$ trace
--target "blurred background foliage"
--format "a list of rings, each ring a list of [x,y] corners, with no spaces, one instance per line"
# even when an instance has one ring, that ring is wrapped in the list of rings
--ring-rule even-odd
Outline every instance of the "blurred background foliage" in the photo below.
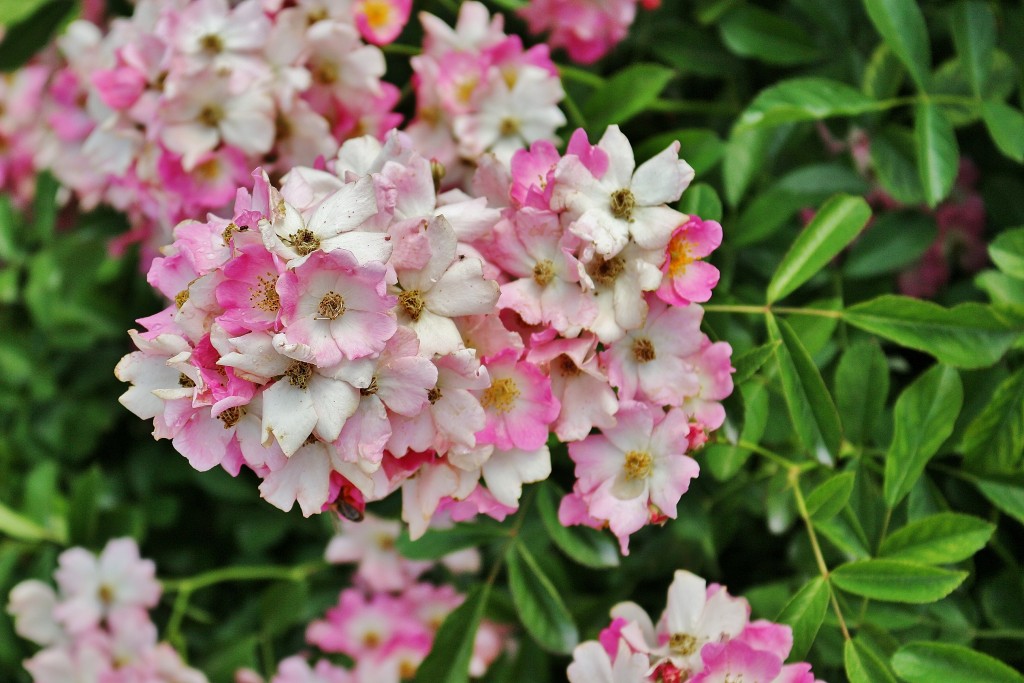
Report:
[[[1024,309],[1024,125],[1024,7],[1020,3],[872,0],[664,0],[658,10],[640,13],[629,39],[595,67],[571,67],[561,53],[570,127],[584,126],[595,139],[608,123],[620,123],[644,159],[677,138],[697,175],[679,209],[723,222],[725,241],[713,258],[723,275],[705,319],[709,334],[733,344],[737,386],[723,431],[698,456],[703,473],[680,503],[679,519],[636,535],[631,555],[609,570],[608,537],[551,534],[549,501],[573,484],[571,462],[555,455],[552,483],[530,489],[521,512],[497,531],[435,533],[402,549],[426,558],[475,544],[490,562],[506,561],[525,546],[563,600],[567,613],[524,614],[531,584],[512,591],[503,577],[490,592],[488,615],[510,623],[568,619],[584,638],[595,637],[615,601],[632,598],[657,615],[674,569],[685,567],[750,598],[755,616],[793,624],[799,650],[825,681],[927,680],[928,641],[970,647],[1021,668],[1024,633],[1024,527],[1024,377],[1020,322]],[[299,567],[283,580],[215,583],[193,591],[177,637],[212,681],[228,681],[237,666],[263,668],[302,648],[302,626],[334,602],[349,572],[319,564],[332,522],[282,513],[257,499],[252,477],[198,472],[115,402],[122,391],[111,370],[129,347],[125,330],[158,307],[132,253],[112,254],[109,240],[127,229],[123,218],[105,210],[84,214],[60,203],[53,179],[42,176],[34,205],[21,213],[0,197],[0,595],[24,577],[48,577],[63,546],[99,548],[111,536],[134,535],[166,579],[181,579],[234,566]],[[932,298],[945,309],[880,296],[898,292],[899,280],[941,236],[935,209],[973,193],[983,201],[987,264],[976,274],[957,261],[965,241],[951,238],[939,249],[951,266]],[[0,22],[14,27],[0,45],[0,63],[11,69],[44,43],[26,49],[26,37],[54,31],[75,6],[38,1],[2,5]],[[518,651],[492,668],[490,681],[562,681],[567,658],[523,634]],[[824,260],[787,284],[778,273],[813,210]],[[31,652],[0,616],[0,670],[5,680],[28,680],[18,663]],[[859,196],[873,196],[874,223],[854,241],[863,224],[820,208],[838,193],[833,209],[860,213]],[[407,54],[388,51],[389,78],[400,85],[409,78]],[[978,661],[955,649],[963,666],[949,680],[982,680]],[[451,21],[454,1],[415,3]],[[973,186],[954,185],[963,159],[975,169]],[[422,32],[413,20],[399,43],[417,46]],[[177,591],[167,591],[157,619],[169,620]],[[857,137],[870,141],[866,158],[857,160]],[[397,501],[388,501],[376,512],[397,517]],[[525,36],[524,23],[509,15],[508,28]],[[500,0],[492,9],[515,9],[518,0]]]

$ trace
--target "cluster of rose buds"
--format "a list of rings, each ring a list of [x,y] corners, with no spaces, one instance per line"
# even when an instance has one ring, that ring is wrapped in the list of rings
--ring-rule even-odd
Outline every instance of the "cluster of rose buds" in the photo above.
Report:
[[[763,683],[817,683],[808,663],[784,664],[793,646],[791,627],[764,620],[750,621],[750,605],[745,599],[729,595],[725,587],[715,584],[707,585],[705,580],[687,571],[678,570],[668,592],[666,608],[656,625],[640,606],[631,602],[620,603],[611,609],[612,623],[600,633],[598,641],[586,641],[575,649],[573,662],[568,667],[569,683],[589,683],[593,681],[613,681],[617,683],[707,683],[727,681],[757,681]]]
[[[563,47],[573,61],[587,64],[595,62],[606,54],[625,37],[636,16],[638,0],[532,0],[518,12],[527,22],[531,32],[536,34],[550,32],[547,41],[553,48]],[[654,9],[660,5],[660,0],[639,0],[645,9]]]
[[[541,43],[525,51],[519,36],[504,34],[502,14],[491,17],[485,6],[477,2],[462,2],[454,29],[432,15],[423,13],[420,17],[425,31],[423,53],[411,58],[417,102],[415,117],[406,129],[420,151],[444,165],[447,171],[446,185],[458,184],[469,174],[482,154],[490,151],[507,164],[513,152],[538,140],[554,140],[556,130],[566,124],[566,118],[557,105],[565,95],[556,67],[549,57],[548,45]]]
[[[154,420],[156,438],[167,438],[200,471],[220,465],[235,474],[244,464],[262,478],[261,495],[283,510],[297,502],[306,516],[330,507],[357,516],[366,503],[402,489],[403,517],[418,538],[439,510],[458,521],[483,513],[501,520],[517,508],[523,485],[550,476],[549,432],[569,444],[579,481],[561,508],[563,522],[611,526],[626,551],[629,534],[650,522],[675,516],[677,501],[699,469],[688,453],[725,419],[720,402],[732,389],[729,345],[710,342],[700,329],[702,310],[719,273],[702,260],[721,240],[720,226],[670,209],[693,175],[678,155],[678,142],[637,168],[629,142],[614,125],[595,146],[578,130],[563,157],[546,141],[515,153],[508,168],[493,155],[484,155],[472,182],[475,198],[458,189],[438,194],[439,165],[416,152],[407,136],[393,131],[383,144],[369,136],[345,142],[326,170],[295,167],[276,189],[263,172],[255,172],[253,191],[239,190],[233,217],[183,222],[175,229],[176,241],[152,264],[148,281],[170,300],[166,310],[140,321],[146,331],[130,333],[139,350],[124,357],[115,372],[133,385],[120,400],[139,417]]]
[[[407,21],[411,0],[363,0],[349,4],[305,0],[281,9],[282,2],[210,0],[140,0],[129,18],[115,18],[106,31],[85,20],[74,21],[57,41],[64,64],[52,74],[44,115],[49,134],[36,160],[38,167],[50,169],[87,209],[103,201],[128,214],[136,238],[150,233],[155,247],[166,243],[171,226],[188,217],[225,209],[254,166],[262,165],[273,173],[335,154],[340,140],[368,133],[382,135],[402,118],[391,111],[399,97],[398,87],[383,81],[385,58],[378,45],[393,41]]]
[[[111,540],[98,556],[78,547],[67,550],[59,556],[55,578],[58,590],[38,580],[23,581],[12,589],[7,610],[15,617],[15,633],[45,648],[24,663],[35,683],[51,683],[57,681],[99,681],[103,683],[207,683],[202,673],[188,667],[169,644],[157,641],[157,630],[148,613],[159,601],[161,590],[152,560],[140,559],[138,547],[131,538]]]

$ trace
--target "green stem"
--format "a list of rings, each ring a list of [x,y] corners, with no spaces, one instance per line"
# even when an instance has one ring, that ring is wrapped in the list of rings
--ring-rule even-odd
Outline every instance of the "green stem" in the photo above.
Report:
[[[574,128],[586,128],[587,126],[585,118],[572,96],[566,91],[563,101],[571,122]]]
[[[292,567],[273,566],[269,565],[237,566],[216,569],[188,578],[162,581],[165,592],[191,592],[223,582],[239,581],[287,580],[296,581],[301,580],[329,566],[322,560]]]
[[[793,491],[798,510],[807,530],[812,550],[820,573],[828,587],[832,606],[845,640],[851,639],[848,629],[835,593],[831,584],[828,580],[830,573],[824,559],[819,542],[807,509],[805,500],[800,489],[799,480],[800,471],[794,468],[789,470],[789,482]]]
[[[384,45],[379,47],[385,54],[391,54],[411,56],[415,56],[421,54],[422,51],[420,47],[395,43]]]

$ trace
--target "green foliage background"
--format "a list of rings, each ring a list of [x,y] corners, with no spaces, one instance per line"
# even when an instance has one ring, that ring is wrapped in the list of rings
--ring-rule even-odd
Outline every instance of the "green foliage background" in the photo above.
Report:
[[[583,126],[595,139],[609,122],[622,124],[643,160],[677,138],[697,174],[679,209],[723,222],[725,241],[713,259],[723,276],[705,316],[708,333],[733,344],[737,390],[727,405],[729,422],[698,457],[703,473],[680,504],[679,520],[637,534],[630,557],[619,559],[608,536],[556,524],[557,497],[572,484],[571,464],[556,444],[552,482],[527,488],[521,512],[503,524],[464,525],[399,545],[411,557],[436,557],[458,547],[478,546],[485,553],[488,581],[464,581],[473,596],[445,625],[418,681],[465,681],[466,640],[482,615],[522,625],[521,649],[492,668],[488,681],[562,681],[571,646],[604,627],[611,604],[633,598],[657,615],[674,568],[689,568],[751,599],[755,617],[779,619],[794,626],[794,658],[808,657],[819,678],[832,681],[1022,681],[1024,549],[1024,343],[1024,115],[1021,111],[1024,55],[1024,8],[1017,2],[884,0],[665,0],[656,12],[641,12],[630,38],[594,68],[564,67],[570,127]],[[0,595],[24,577],[49,577],[60,549],[74,543],[97,549],[113,535],[134,535],[169,582],[158,617],[170,639],[215,681],[228,681],[237,665],[264,669],[302,647],[302,625],[333,603],[349,572],[320,563],[331,522],[282,513],[258,500],[254,477],[192,472],[186,461],[118,405],[112,367],[129,348],[124,329],[160,307],[137,269],[136,255],[110,256],[106,242],[125,229],[124,219],[105,211],[84,215],[55,209],[56,186],[43,175],[34,207],[23,217],[0,201]],[[935,236],[934,220],[917,208],[881,215],[867,232],[869,185],[846,156],[826,153],[819,136],[821,122],[840,139],[855,125],[869,134],[878,185],[908,207],[934,207],[950,194],[961,155],[980,169],[992,266],[976,276],[958,273],[933,304],[895,296],[895,274],[914,263]],[[32,2],[2,21],[24,21],[0,46],[0,65],[10,69],[37,49],[24,41],[62,22],[72,4]],[[28,680],[18,663],[31,652],[0,617],[0,669],[5,680]],[[389,50],[389,77],[402,84],[409,68],[401,47]],[[451,20],[455,2],[416,3]],[[400,43],[418,45],[418,28],[411,24]],[[815,219],[802,230],[802,208],[816,208]],[[491,7],[513,9],[519,1],[502,0]],[[397,516],[396,500],[377,511]]]

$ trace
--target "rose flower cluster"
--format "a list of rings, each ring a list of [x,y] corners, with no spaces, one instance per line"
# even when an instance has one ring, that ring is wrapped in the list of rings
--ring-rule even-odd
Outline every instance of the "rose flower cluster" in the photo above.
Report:
[[[167,243],[171,227],[183,219],[230,206],[235,190],[259,164],[273,174],[335,154],[340,140],[368,133],[381,135],[401,121],[393,111],[400,89],[384,81],[385,59],[378,45],[394,41],[409,17],[411,0],[343,3],[304,0],[282,9],[281,2],[210,0],[139,0],[131,17],[113,19],[107,30],[85,20],[74,21],[57,41],[62,62],[50,77],[43,115],[47,132],[35,164],[51,171],[87,210],[103,201],[128,214],[134,232],[127,239],[149,239],[154,247]]]
[[[748,681],[760,683],[818,683],[808,663],[784,664],[793,646],[791,627],[764,620],[750,621],[750,605],[744,598],[730,596],[725,587],[715,584],[707,585],[705,580],[687,571],[677,570],[668,592],[666,608],[656,625],[640,606],[631,602],[620,603],[611,609],[612,623],[600,633],[598,641],[588,641],[577,646],[567,673],[570,683],[591,683],[595,681],[618,683],[721,683]]]
[[[157,629],[150,619],[149,610],[157,605],[162,591],[152,561],[140,558],[138,547],[131,538],[111,540],[98,556],[81,547],[74,547],[60,554],[55,575],[58,591],[38,580],[25,580],[11,590],[7,610],[15,617],[15,633],[45,648],[23,664],[36,683],[54,683],[70,681],[93,681],[99,683],[207,683],[206,675],[188,667],[170,644],[157,642]]]
[[[402,490],[403,517],[416,539],[440,509],[458,521],[482,513],[500,519],[516,509],[523,485],[550,475],[549,432],[568,443],[578,482],[559,510],[565,524],[609,525],[626,552],[629,535],[650,522],[675,516],[678,500],[699,468],[690,455],[725,418],[719,401],[731,393],[730,347],[701,333],[702,308],[719,276],[702,260],[721,240],[720,226],[670,209],[694,174],[673,145],[637,168],[628,139],[613,125],[595,146],[578,130],[563,155],[543,140],[515,153],[508,168],[495,155],[483,155],[471,184],[476,197],[459,190],[437,193],[440,165],[417,153],[406,135],[392,131],[383,144],[370,136],[345,142],[326,170],[296,167],[275,187],[257,170],[252,191],[239,189],[233,217],[183,222],[175,229],[176,241],[152,264],[148,281],[170,300],[167,309],[139,321],[146,330],[130,332],[138,349],[121,360],[115,374],[132,385],[120,401],[142,419],[154,419],[154,437],[167,438],[200,471],[220,465],[235,475],[245,465],[261,478],[260,495],[285,511],[297,502],[306,516],[331,507],[346,515],[360,515],[365,503]]]

